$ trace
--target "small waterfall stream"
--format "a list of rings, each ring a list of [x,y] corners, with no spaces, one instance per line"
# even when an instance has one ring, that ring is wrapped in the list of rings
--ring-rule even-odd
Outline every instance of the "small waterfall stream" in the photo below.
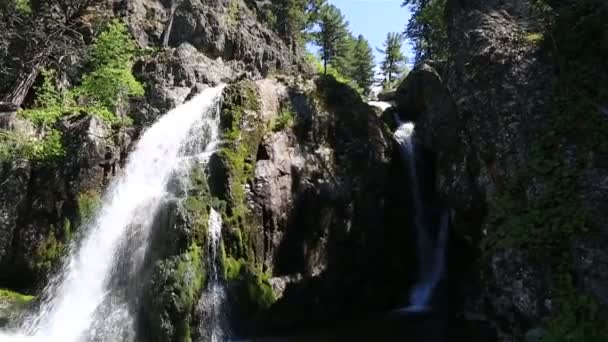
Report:
[[[102,200],[102,205],[94,220],[81,230],[84,236],[71,246],[70,253],[61,270],[44,290],[44,299],[38,313],[23,323],[19,332],[8,335],[0,333],[0,340],[8,342],[24,341],[49,342],[110,341],[128,341],[134,339],[134,318],[126,296],[120,296],[121,290],[112,286],[112,278],[115,273],[136,274],[142,265],[155,215],[170,195],[168,185],[171,179],[187,176],[192,165],[193,159],[204,162],[217,145],[219,121],[218,106],[223,87],[208,88],[189,101],[166,114],[147,130],[143,134],[130,155],[122,174],[113,180]],[[218,241],[221,219],[217,213],[212,212],[210,226],[213,240]],[[120,260],[125,253],[129,256],[125,266]],[[217,246],[212,248],[217,254]]]
[[[221,215],[211,208],[209,216],[209,250],[208,267],[209,273],[206,293],[202,296],[202,300],[206,300],[210,302],[208,314],[210,317],[207,327],[201,327],[201,330],[208,330],[211,342],[222,342],[226,339],[224,328],[223,306],[225,301],[225,289],[221,281],[220,268],[220,262],[221,234],[222,220]]]
[[[418,280],[410,294],[410,305],[405,311],[417,312],[430,310],[434,291],[444,274],[445,262],[445,251],[448,239],[449,218],[446,211],[441,214],[435,236],[433,238],[433,221],[431,216],[434,211],[423,200],[421,193],[421,185],[419,181],[417,155],[414,140],[414,124],[410,122],[402,123],[400,122],[394,136],[400,147],[400,153],[408,168],[411,186],[412,208],[414,215],[413,221],[416,233],[418,267],[419,271]]]

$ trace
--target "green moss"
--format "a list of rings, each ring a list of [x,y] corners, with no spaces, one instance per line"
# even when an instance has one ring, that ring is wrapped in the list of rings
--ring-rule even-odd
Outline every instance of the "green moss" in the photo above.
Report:
[[[270,127],[272,131],[277,132],[293,126],[294,124],[295,114],[291,108],[287,108],[282,110],[278,117],[274,118],[270,123]]]
[[[230,0],[227,11],[228,17],[228,23],[231,25],[237,25],[241,19],[241,8],[238,0]]]
[[[203,249],[194,242],[182,253],[157,263],[154,275],[152,279],[152,288],[145,303],[145,317],[152,330],[150,338],[154,341],[191,341],[191,317],[202,292],[206,279],[206,275],[203,263]]]
[[[536,44],[540,43],[543,39],[543,34],[539,32],[532,32],[527,34],[526,34],[525,38],[528,43]]]
[[[46,273],[50,271],[52,267],[60,258],[63,254],[65,247],[64,243],[56,238],[53,225],[47,237],[39,243],[34,252],[33,261],[33,269],[40,273]]]
[[[91,190],[79,194],[77,200],[78,206],[78,210],[81,222],[86,222],[92,219],[94,215],[99,209],[101,206],[101,196],[97,191]]]
[[[251,242],[249,238],[248,229],[251,217],[246,201],[245,185],[254,178],[254,162],[258,148],[266,129],[264,122],[258,122],[256,113],[260,111],[260,104],[258,100],[258,93],[254,83],[250,82],[240,82],[226,88],[224,92],[224,100],[222,106],[222,135],[225,143],[217,152],[226,168],[229,184],[229,194],[224,194],[227,203],[223,211],[224,224],[227,228],[228,234],[225,238],[226,247],[230,254],[238,258],[253,260],[254,256],[253,250],[250,246]],[[248,127],[246,132],[241,131],[241,127]]]
[[[26,295],[6,289],[0,289],[0,302],[4,302],[11,303],[11,305],[24,305],[30,302],[36,298],[30,295]]]
[[[241,259],[238,260],[230,256],[224,256],[223,260],[224,276],[227,281],[237,280],[241,274],[246,263],[245,260]]]

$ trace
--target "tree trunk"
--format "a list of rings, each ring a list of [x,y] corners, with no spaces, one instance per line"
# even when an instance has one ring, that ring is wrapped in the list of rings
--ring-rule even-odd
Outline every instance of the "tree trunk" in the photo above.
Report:
[[[13,88],[10,92],[6,94],[2,100],[4,102],[12,103],[15,107],[21,107],[21,106],[30,90],[37,78],[40,70],[41,63],[38,63],[33,66],[31,71],[28,73],[23,72],[19,76]]]

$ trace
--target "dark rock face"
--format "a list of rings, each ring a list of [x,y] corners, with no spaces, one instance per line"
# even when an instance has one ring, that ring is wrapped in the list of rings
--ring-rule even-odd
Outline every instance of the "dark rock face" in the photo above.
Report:
[[[533,256],[536,251],[505,242],[511,232],[499,232],[494,220],[503,204],[500,197],[509,191],[509,184],[528,168],[533,158],[531,146],[538,144],[539,135],[550,130],[554,118],[550,106],[557,77],[554,66],[543,55],[540,46],[525,38],[528,34],[542,31],[533,1],[496,1],[448,0],[446,14],[450,44],[450,58],[444,63],[429,63],[418,65],[398,89],[396,102],[402,117],[416,122],[416,137],[422,145],[435,152],[438,192],[444,203],[453,210],[454,232],[459,239],[466,241],[472,253],[480,251],[480,257],[458,270],[460,280],[477,279],[471,283],[460,284],[467,294],[464,313],[469,319],[486,321],[496,330],[500,341],[538,340],[545,332],[539,328],[562,309],[555,291],[555,274],[562,271],[554,269],[552,263],[543,261]],[[571,255],[566,272],[575,275],[575,287],[582,294],[590,294],[605,309],[607,288],[603,273],[606,268],[605,252],[598,246],[606,241],[605,205],[607,173],[601,152],[585,150],[564,136],[555,154],[565,171],[576,175],[576,198],[598,231],[591,236],[573,232],[572,245],[563,247],[562,254]],[[515,201],[531,203],[548,191],[548,182],[540,177],[530,175],[524,181],[522,194]],[[513,216],[522,213],[508,212],[502,215]],[[574,155],[581,155],[577,167]]]
[[[147,47],[165,47],[166,51],[153,54],[146,58],[135,67],[136,75],[148,86],[146,100],[136,104],[136,123],[145,125],[161,114],[181,103],[206,86],[232,82],[242,79],[260,79],[272,72],[290,73],[299,72],[309,73],[308,67],[301,56],[290,50],[276,34],[257,20],[257,7],[240,0],[214,0],[210,1],[196,0],[176,0],[170,1],[146,0],[136,1],[123,1],[116,7],[118,14],[127,16],[131,29],[140,45]]]
[[[72,229],[78,227],[86,218],[88,207],[96,202],[104,186],[120,167],[120,163],[126,155],[130,140],[128,132],[119,132],[113,139],[109,139],[109,128],[99,120],[88,115],[61,121],[60,128],[63,132],[66,155],[60,166],[32,164],[17,160],[3,163],[0,211],[3,216],[0,232],[0,282],[11,287],[32,290],[44,280],[51,269],[62,255],[73,233]]]

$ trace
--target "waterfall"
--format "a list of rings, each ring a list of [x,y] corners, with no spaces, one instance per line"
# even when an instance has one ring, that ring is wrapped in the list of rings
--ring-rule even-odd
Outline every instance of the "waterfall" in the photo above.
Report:
[[[209,217],[209,278],[207,294],[211,303],[210,312],[211,319],[208,330],[211,332],[211,342],[220,342],[225,339],[223,326],[224,324],[222,315],[223,311],[222,307],[225,297],[225,290],[221,282],[221,278],[219,272],[219,255],[218,251],[220,251],[222,218],[215,210],[211,209]]]
[[[205,161],[218,143],[219,103],[222,87],[208,88],[188,102],[167,113],[145,132],[130,155],[123,171],[111,184],[102,199],[102,206],[96,216],[88,225],[81,228],[83,237],[72,244],[69,255],[62,268],[45,289],[39,312],[22,324],[22,328],[17,334],[5,335],[0,334],[0,340],[13,342],[18,341],[72,342],[87,341],[126,341],[134,339],[135,323],[127,300],[111,282],[115,273],[136,274],[142,265],[155,215],[164,202],[171,196],[167,187],[171,179],[185,176],[192,165],[194,152],[196,161]],[[129,256],[127,263],[120,262],[125,253]]]
[[[410,122],[402,123],[400,122],[394,136],[400,147],[401,156],[407,165],[410,178],[412,203],[412,208],[414,215],[413,221],[416,233],[418,267],[419,271],[418,280],[410,295],[410,305],[407,310],[415,312],[429,310],[434,290],[443,276],[445,265],[445,249],[447,244],[449,225],[447,211],[441,214],[437,231],[437,236],[433,239],[431,225],[432,220],[430,216],[433,212],[422,199],[421,192],[421,185],[418,178],[418,164],[416,158],[416,151],[413,137],[414,133],[414,124]]]

